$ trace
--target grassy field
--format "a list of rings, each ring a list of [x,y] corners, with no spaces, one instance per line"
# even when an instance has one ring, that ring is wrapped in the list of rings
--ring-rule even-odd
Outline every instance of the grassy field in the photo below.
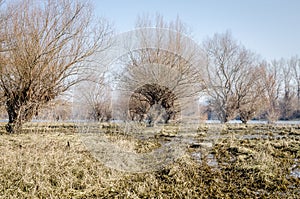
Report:
[[[267,125],[222,125],[202,124],[193,132],[181,132],[165,133],[161,131],[156,134],[153,139],[138,141],[127,135],[122,135],[112,129],[117,127],[101,127],[102,131],[115,142],[122,140],[130,149],[139,153],[146,153],[161,146],[155,143],[168,142],[172,139],[179,138],[187,141],[185,153],[173,162],[158,170],[141,173],[123,172],[106,166],[94,156],[86,146],[78,132],[78,128],[73,124],[62,123],[52,124],[27,124],[22,133],[10,135],[5,133],[3,123],[0,127],[0,198],[300,198],[300,126],[294,125],[281,126]]]

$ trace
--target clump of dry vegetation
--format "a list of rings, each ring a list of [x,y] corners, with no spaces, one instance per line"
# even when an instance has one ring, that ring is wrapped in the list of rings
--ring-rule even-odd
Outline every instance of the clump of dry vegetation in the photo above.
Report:
[[[299,193],[300,182],[298,178],[293,178],[290,174],[290,168],[295,164],[295,160],[299,158],[300,144],[294,140],[280,140],[258,139],[251,139],[243,140],[242,139],[231,139],[224,139],[213,149],[219,162],[219,166],[222,172],[223,180],[225,180],[228,187],[230,187],[232,191],[232,197],[236,194],[247,196],[249,195],[253,197],[257,196],[272,197],[279,196],[283,197],[292,196],[296,197]]]
[[[173,163],[166,166],[160,170],[142,173],[130,173],[118,171],[104,166],[101,162],[94,158],[82,142],[73,124],[29,124],[27,130],[19,134],[8,134],[4,133],[0,135],[0,195],[4,198],[141,198],[231,198],[239,197],[255,198],[272,198],[276,197],[287,198],[297,198],[300,193],[300,178],[290,173],[292,169],[299,169],[300,145],[296,137],[299,130],[295,127],[290,128],[294,136],[286,137],[276,137],[274,134],[265,139],[258,139],[254,136],[246,139],[239,136],[241,127],[230,126],[227,134],[223,133],[216,143],[210,148],[188,149],[186,155],[179,158]],[[157,147],[157,142],[154,140],[144,141],[135,141],[134,150],[143,153]],[[191,154],[197,150],[201,155],[201,162],[197,161]],[[216,159],[217,165],[210,165],[208,159],[212,153]],[[117,139],[116,135],[112,135],[112,139]],[[251,126],[252,130],[259,127]],[[289,136],[289,132],[284,132]]]

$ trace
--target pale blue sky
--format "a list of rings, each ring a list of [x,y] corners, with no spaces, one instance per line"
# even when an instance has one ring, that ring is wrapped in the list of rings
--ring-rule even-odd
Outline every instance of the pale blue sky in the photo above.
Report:
[[[102,16],[113,22],[118,33],[124,32],[134,29],[135,22],[138,15],[148,14],[154,16],[158,13],[165,17],[166,21],[176,19],[177,15],[191,28],[194,39],[200,43],[206,38],[211,36],[215,33],[221,33],[230,30],[233,36],[248,48],[257,53],[267,60],[278,59],[282,57],[287,58],[296,54],[300,55],[300,0],[197,0],[104,0],[93,0],[97,15]]]

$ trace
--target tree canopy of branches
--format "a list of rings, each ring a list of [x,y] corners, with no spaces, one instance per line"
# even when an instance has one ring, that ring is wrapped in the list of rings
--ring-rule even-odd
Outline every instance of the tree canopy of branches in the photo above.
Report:
[[[267,75],[266,79],[267,87],[266,91],[268,98],[268,104],[266,112],[266,117],[269,122],[272,123],[279,119],[286,120],[300,118],[299,98],[300,94],[299,84],[300,64],[299,57],[295,56],[288,59],[284,59],[274,60],[268,65],[267,69]]]
[[[174,118],[184,106],[188,104],[188,100],[197,95],[202,88],[199,84],[199,80],[202,73],[199,71],[202,57],[200,56],[198,46],[191,42],[186,36],[186,32],[185,27],[179,19],[174,22],[166,23],[161,16],[157,16],[155,23],[146,18],[139,18],[137,22],[136,38],[139,48],[131,49],[127,54],[120,58],[121,64],[125,67],[119,79],[120,88],[124,90],[131,91],[132,96],[130,99],[136,102],[128,102],[135,107],[129,107],[132,113],[138,114],[137,118],[144,119],[140,117],[144,115],[153,106],[161,107],[166,110],[165,122],[169,122],[169,119]],[[137,101],[141,101],[139,104]]]
[[[111,105],[112,101],[112,97],[110,85],[105,81],[105,73],[100,74],[96,72],[94,76],[89,76],[89,81],[84,81],[78,84],[76,88],[77,104],[79,105],[78,110],[81,119],[90,119],[94,121],[98,121],[102,122],[105,121],[109,121],[112,117],[112,109]]]
[[[204,81],[207,89],[207,93],[210,98],[210,104],[221,122],[226,122],[234,118],[238,115],[240,116],[242,121],[245,123],[254,116],[259,113],[259,110],[263,107],[264,89],[263,81],[261,81],[260,72],[264,70],[257,62],[255,55],[233,39],[230,33],[227,32],[223,34],[216,34],[211,38],[203,42],[203,48],[206,54],[206,76],[204,76]]]
[[[6,5],[0,30],[2,49],[0,56],[0,88],[3,95],[2,98],[5,103],[9,118],[7,126],[7,131],[12,133],[17,131],[23,123],[32,119],[32,117],[38,113],[39,108],[70,88],[73,85],[80,81],[79,75],[82,67],[87,66],[87,59],[97,51],[105,50],[108,46],[108,41],[111,34],[111,29],[108,23],[104,20],[95,23],[90,5],[79,1],[67,0],[48,0],[44,1],[32,0],[22,0]]]

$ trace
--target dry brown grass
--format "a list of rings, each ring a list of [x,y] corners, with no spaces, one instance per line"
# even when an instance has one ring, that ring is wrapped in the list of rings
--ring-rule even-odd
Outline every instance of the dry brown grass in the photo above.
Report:
[[[143,173],[127,173],[108,168],[94,158],[82,143],[80,138],[71,124],[44,124],[33,128],[30,123],[24,133],[12,135],[4,134],[0,135],[0,198],[235,198],[239,197],[250,198],[299,198],[300,180],[289,175],[295,159],[300,159],[300,146],[294,131],[292,138],[270,139],[239,139],[237,135],[241,132],[230,130],[229,136],[221,138],[217,144],[210,149],[206,149],[206,154],[213,152],[218,160],[218,167],[211,167],[206,163],[207,156],[202,155],[202,165],[192,158],[189,153],[180,158],[175,162],[158,171]],[[136,144],[132,149],[143,153],[155,145],[155,141],[148,142],[133,142]],[[285,134],[289,135],[296,128],[290,128],[290,132],[286,130]]]
[[[31,134],[11,135],[1,135],[1,156],[0,176],[1,182],[0,195],[4,198],[24,198],[28,197],[33,198],[80,198],[83,196],[88,197],[98,193],[102,193],[105,188],[104,184],[109,184],[120,176],[117,172],[112,172],[108,169],[104,168],[101,164],[93,159],[80,142],[76,134],[55,133],[49,134],[43,134],[29,133]]]

